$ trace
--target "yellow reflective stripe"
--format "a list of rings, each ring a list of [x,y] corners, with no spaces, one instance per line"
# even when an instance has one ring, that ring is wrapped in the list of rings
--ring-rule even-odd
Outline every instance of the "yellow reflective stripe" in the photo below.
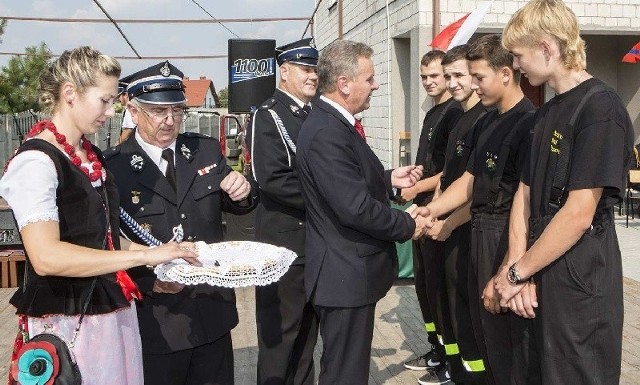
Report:
[[[425,323],[425,330],[428,332],[435,332],[436,330],[436,328],[435,323],[431,322],[432,323]]]
[[[462,358],[463,364],[464,366],[467,371],[474,372],[480,372],[485,371],[485,368],[484,363],[482,359],[471,361],[467,361],[463,359]]]
[[[455,355],[460,353],[459,350],[458,344],[456,343],[452,343],[454,344],[444,344],[445,352],[447,356],[450,356]]]

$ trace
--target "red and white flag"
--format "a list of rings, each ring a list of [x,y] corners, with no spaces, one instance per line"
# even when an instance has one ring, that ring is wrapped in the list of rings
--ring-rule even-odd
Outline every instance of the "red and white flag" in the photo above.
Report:
[[[640,42],[638,42],[635,46],[631,48],[627,54],[623,57],[622,62],[631,63],[636,63],[640,62]]]
[[[445,52],[454,47],[467,43],[468,41],[475,32],[481,23],[484,17],[489,11],[494,1],[493,0],[483,3],[480,7],[444,28],[433,40],[430,45],[435,49],[439,49],[445,51]]]

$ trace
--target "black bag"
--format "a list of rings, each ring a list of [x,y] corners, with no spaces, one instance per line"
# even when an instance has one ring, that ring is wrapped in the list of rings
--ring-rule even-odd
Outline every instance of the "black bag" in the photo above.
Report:
[[[40,379],[39,383],[47,385],[81,385],[82,379],[80,371],[76,362],[65,341],[53,334],[48,333],[44,333],[35,336],[22,346],[18,352],[17,359],[12,363],[11,370],[11,374],[12,384],[22,384],[21,380],[32,379]]]

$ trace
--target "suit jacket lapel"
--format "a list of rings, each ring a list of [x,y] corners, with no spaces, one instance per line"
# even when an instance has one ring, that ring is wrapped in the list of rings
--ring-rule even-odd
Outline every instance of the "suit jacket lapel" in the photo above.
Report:
[[[176,169],[177,201],[178,206],[183,202],[193,182],[194,182],[197,171],[196,166],[192,162],[198,150],[189,148],[187,146],[189,155],[185,155],[185,151],[182,150],[182,146],[186,146],[183,141],[181,136],[179,135],[176,142]]]
[[[133,134],[129,139],[122,144],[122,150],[130,160],[135,154],[143,157],[143,166],[141,171],[135,170],[139,177],[138,179],[139,183],[148,188],[172,203],[176,205],[176,194],[171,186],[162,173],[151,159],[139,145]]]

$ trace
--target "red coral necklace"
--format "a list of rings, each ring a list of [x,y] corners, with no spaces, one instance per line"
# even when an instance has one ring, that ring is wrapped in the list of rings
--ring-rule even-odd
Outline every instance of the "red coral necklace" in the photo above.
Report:
[[[84,174],[88,176],[91,182],[94,182],[100,179],[104,181],[103,167],[92,148],[91,142],[82,135],[81,138],[81,143],[82,147],[86,152],[89,162],[91,162],[91,172],[87,167],[83,166],[81,160],[76,153],[74,147],[68,143],[65,135],[59,133],[53,122],[49,120],[42,120],[35,124],[31,129],[27,135],[27,139],[33,137],[41,133],[46,129],[53,133],[57,142],[58,143],[63,146],[65,152],[70,158],[73,164],[82,170]]]

